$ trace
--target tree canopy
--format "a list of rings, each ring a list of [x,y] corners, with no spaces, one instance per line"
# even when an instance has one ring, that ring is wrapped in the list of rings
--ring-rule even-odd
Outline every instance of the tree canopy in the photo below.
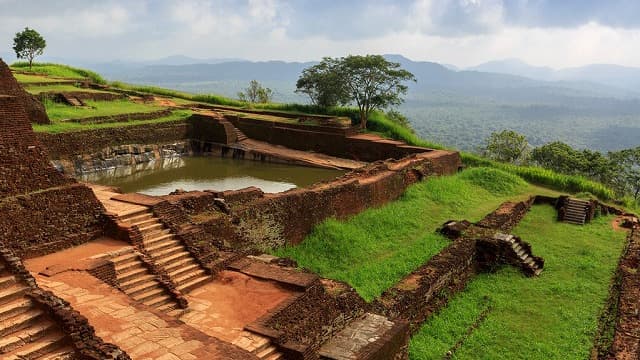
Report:
[[[248,87],[247,87],[244,92],[238,92],[238,98],[242,101],[253,103],[266,103],[270,102],[273,96],[273,92],[270,88],[266,88],[261,85],[257,80],[251,80]]]
[[[371,111],[401,104],[408,89],[404,82],[415,81],[414,75],[400,67],[399,63],[387,61],[383,56],[377,55],[350,55],[342,58],[325,58],[318,64],[304,70],[297,82],[297,92],[307,94],[313,103],[320,106],[331,106],[352,103],[358,106],[360,123],[362,128],[366,128],[368,118]]]
[[[485,147],[483,149],[485,156],[498,161],[517,164],[522,164],[527,162],[530,150],[528,141],[525,136],[514,131],[510,130],[504,130],[500,132],[494,132],[487,138]]]
[[[35,30],[26,27],[23,31],[19,32],[15,35],[13,49],[15,51],[17,58],[28,60],[30,69],[32,68],[33,59],[37,56],[42,55],[46,45],[45,39]]]

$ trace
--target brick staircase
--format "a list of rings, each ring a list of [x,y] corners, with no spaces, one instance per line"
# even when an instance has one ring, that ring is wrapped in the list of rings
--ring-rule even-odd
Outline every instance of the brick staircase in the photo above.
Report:
[[[211,278],[195,259],[187,250],[178,238],[154,216],[151,210],[144,210],[120,217],[119,220],[130,225],[137,225],[143,236],[143,246],[155,264],[165,270],[180,292],[185,294],[211,280]]]
[[[121,289],[133,299],[146,305],[171,314],[178,309],[178,305],[172,296],[146,267],[144,263],[140,260],[139,253],[131,249],[130,251],[109,259],[114,263],[116,272],[116,278]]]
[[[236,135],[236,142],[240,142],[244,140],[247,140],[248,138],[244,133],[229,121],[225,119],[219,119],[219,122],[227,129],[232,129]]]
[[[86,106],[86,105],[82,100],[75,96],[69,94],[61,93],[60,95],[66,104],[73,106],[78,106],[78,107],[82,106]]]
[[[0,264],[0,358],[7,360],[21,360],[38,359],[45,360],[62,359],[74,359],[75,351],[71,346],[68,338],[47,314],[36,306],[25,294],[28,288],[26,285],[20,283],[17,278],[4,269],[4,265]]]
[[[506,235],[500,238],[505,241],[511,246],[511,248],[519,260],[522,266],[523,266],[528,270],[527,273],[536,276],[540,275],[543,270],[543,264],[536,259],[531,252],[524,245],[520,239],[512,235]]]
[[[564,207],[565,211],[562,221],[573,224],[583,225],[586,223],[590,202],[573,198],[568,198],[566,202]]]
[[[271,343],[270,339],[266,337],[253,333],[244,330],[237,339],[232,343],[235,345],[255,355],[260,359],[267,360],[279,360],[284,359],[284,355],[277,351],[277,347]]]

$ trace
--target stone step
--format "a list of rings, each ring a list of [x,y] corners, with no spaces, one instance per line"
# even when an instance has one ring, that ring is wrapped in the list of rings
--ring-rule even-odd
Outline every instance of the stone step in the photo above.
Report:
[[[587,207],[583,205],[571,204],[569,204],[564,208],[568,211],[572,210],[577,211],[583,211],[587,210]]]
[[[181,259],[179,260],[171,263],[167,263],[165,267],[164,265],[164,270],[170,274],[175,273],[180,273],[184,271],[179,271],[180,268],[185,268],[193,264],[197,267],[199,267],[199,265],[193,260],[194,259],[190,257],[188,258]]]
[[[184,250],[184,248],[183,247],[182,251],[178,252],[162,258],[163,259],[156,259],[154,256],[154,259],[157,265],[167,268],[172,264],[181,260],[187,259],[191,259],[191,254],[188,252]]]
[[[26,343],[35,341],[43,337],[50,332],[58,329],[52,321],[43,319],[36,324],[21,329],[0,338],[0,354],[4,354],[14,350],[26,344]]]
[[[10,302],[0,306],[0,321],[4,321],[9,318],[25,312],[32,308],[34,305],[31,300],[21,297]]]
[[[191,271],[195,269],[199,269],[201,267],[194,261],[191,262],[191,263],[187,265],[174,270],[171,272],[169,272],[169,277],[173,278],[171,279],[177,278],[181,276],[185,273]]]
[[[160,306],[156,306],[156,309],[163,312],[167,313],[172,311],[178,309],[177,304],[173,302],[169,302]]]
[[[130,224],[133,222],[142,220],[146,218],[152,218],[153,214],[149,209],[145,209],[145,210],[136,211],[136,212],[118,217],[118,219],[122,222],[128,223]]]
[[[65,336],[61,331],[55,331],[31,343],[21,347],[12,353],[7,354],[6,359],[11,360],[36,359],[59,349],[64,346]]]
[[[122,264],[116,264],[115,267],[116,275],[129,273],[137,269],[146,269],[141,261],[132,261]],[[121,279],[119,275],[117,279]]]
[[[523,250],[525,249],[521,249],[515,253],[518,255],[516,256],[521,257],[527,253]]]
[[[125,291],[129,296],[134,297],[139,294],[141,294],[145,292],[145,291],[149,291],[153,288],[160,288],[160,284],[154,279],[152,279],[145,282],[134,287],[129,288]]]
[[[138,254],[133,251],[129,251],[131,252],[125,254],[119,255],[110,259],[115,265],[117,267],[120,265],[125,265],[132,262],[136,262],[139,261],[138,258]]]
[[[172,277],[172,278],[177,285],[179,285],[189,281],[191,279],[202,276],[206,276],[206,271],[195,266],[195,270],[190,271],[181,273],[178,277]]]
[[[135,300],[144,303],[157,297],[164,295],[165,291],[164,288],[160,287],[156,287],[146,291],[133,296],[131,297]]]
[[[14,284],[4,289],[0,290],[0,305],[3,305],[15,299],[20,298],[24,295],[28,288],[24,286],[18,284]]]
[[[158,229],[145,233],[143,233],[143,243],[147,244],[147,240],[152,239],[154,239],[160,236],[167,235],[171,234],[171,230],[167,228],[161,228],[163,229]]]
[[[164,225],[160,223],[155,223],[157,224],[152,224],[147,226],[141,227],[140,226],[139,231],[143,234],[147,234],[162,230],[164,227]]]
[[[268,346],[264,349],[255,352],[256,356],[261,359],[264,359],[276,353],[277,352],[277,348],[275,346],[271,345],[269,346]]]
[[[281,353],[277,353],[270,355],[266,358],[263,360],[279,360],[284,359],[284,355]]]
[[[168,241],[173,239],[174,235],[170,233],[169,229],[168,228],[166,233],[158,233],[156,236],[143,239],[143,243],[146,249],[147,247],[147,250],[149,246],[154,246],[163,241]]]
[[[71,360],[75,358],[75,351],[72,347],[68,346],[64,346],[60,348],[52,351],[42,357],[38,358],[38,360]]]
[[[132,226],[138,226],[138,228],[143,228],[151,225],[158,224],[162,224],[159,220],[159,219],[153,217],[151,218],[145,219],[136,221],[131,223]]]
[[[4,276],[0,276],[0,290],[3,289],[5,289],[12,285],[16,284],[16,281],[15,276],[9,274],[9,275]]]
[[[577,199],[573,198],[569,198],[568,201],[568,203],[579,204],[585,205],[585,206],[590,204],[590,202],[585,200]]]
[[[146,250],[150,253],[153,253],[164,249],[170,247],[181,245],[181,242],[173,237],[172,235],[165,240],[160,241],[156,242],[151,246],[147,246],[145,245]]]
[[[175,254],[182,252],[186,252],[186,251],[185,247],[180,244],[170,247],[160,248],[160,250],[152,251],[154,252],[150,251],[149,252],[152,257],[156,262],[160,262],[160,260],[167,258]]]
[[[40,310],[33,307],[32,309],[7,319],[0,324],[0,338],[4,338],[4,337],[17,331],[28,327],[37,322],[40,321],[44,313]]]
[[[150,280],[155,280],[155,276],[152,274],[141,273],[141,275],[132,278],[126,281],[122,282],[120,282],[120,288],[126,291],[126,290],[137,286]]]
[[[185,283],[178,285],[178,290],[184,293],[187,293],[192,290],[210,281],[210,277],[206,275],[205,275],[194,278]]]
[[[147,268],[141,266],[119,274],[117,274],[117,280],[121,283],[126,282],[147,274],[148,272]]]
[[[143,304],[151,307],[158,308],[162,307],[162,306],[170,303],[175,304],[175,302],[173,298],[169,295],[168,294],[164,294],[164,295],[156,297],[143,303]]]
[[[543,269],[538,268],[538,269],[534,271],[534,275],[539,276],[540,274],[543,270]]]

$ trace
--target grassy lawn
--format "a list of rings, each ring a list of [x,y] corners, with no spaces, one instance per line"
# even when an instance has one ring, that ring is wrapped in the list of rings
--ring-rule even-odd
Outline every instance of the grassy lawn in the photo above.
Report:
[[[33,94],[37,94],[43,92],[79,92],[77,91],[86,92],[92,92],[96,93],[107,92],[109,91],[104,91],[88,88],[82,88],[74,86],[70,84],[68,85],[57,85],[35,86],[29,86],[25,87],[26,91]]]
[[[485,168],[474,168],[454,176],[433,178],[410,187],[400,199],[380,208],[369,209],[343,222],[331,219],[316,227],[301,245],[278,250],[277,255],[290,257],[298,261],[300,266],[310,269],[324,277],[345,281],[355,288],[367,301],[372,300],[429,259],[450,242],[435,232],[440,225],[449,219],[465,219],[477,221],[496,208],[504,201],[515,198],[526,198],[529,194],[550,193],[545,190],[528,185],[518,177],[496,170]]]
[[[597,326],[597,320],[608,294],[608,287],[624,244],[626,233],[613,231],[610,217],[601,217],[585,227],[556,222],[556,211],[550,206],[535,206],[514,232],[532,244],[534,254],[545,258],[545,269],[539,278],[527,278],[514,268],[506,267],[493,274],[481,274],[471,282],[466,290],[452,299],[446,308],[431,318],[411,340],[410,359],[440,359],[459,341],[464,338],[462,345],[453,352],[454,359],[588,359]],[[483,311],[487,314],[483,321],[477,322]],[[474,322],[478,327],[468,334]]]
[[[32,124],[34,131],[39,132],[57,133],[88,130],[95,129],[129,126],[147,124],[154,124],[175,121],[186,119],[193,113],[188,110],[175,110],[171,115],[157,119],[126,122],[109,123],[99,124],[83,124],[68,122],[54,122],[49,125],[42,125]]]
[[[44,76],[34,75],[30,75],[14,73],[14,77],[16,78],[19,83],[24,84],[34,83],[47,82],[59,82],[62,80],[60,79],[51,78]]]
[[[87,107],[76,107],[50,101],[45,102],[46,111],[51,121],[56,122],[65,119],[83,118],[97,116],[104,116],[131,113],[146,112],[150,112],[163,109],[163,107],[154,105],[137,103],[127,100],[119,100],[117,101],[86,101]]]
[[[92,71],[61,64],[47,63],[41,63],[35,62],[30,69],[27,62],[16,62],[11,65],[11,69],[19,70],[31,73],[71,79],[84,79],[88,78],[97,83],[106,83],[106,81],[98,74]]]

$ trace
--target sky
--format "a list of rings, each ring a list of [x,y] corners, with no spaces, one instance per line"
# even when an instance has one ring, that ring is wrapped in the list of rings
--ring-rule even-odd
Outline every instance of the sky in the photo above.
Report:
[[[640,0],[323,0],[54,0],[0,0],[0,56],[11,59],[14,34],[27,26],[40,32],[47,41],[46,56],[83,61],[148,60],[174,55],[183,55],[198,58],[240,58],[257,61],[264,60],[304,61],[317,60],[325,56],[342,56],[350,54],[401,54],[413,60],[432,61],[466,67],[493,60],[517,58],[538,66],[571,67],[594,63],[608,63],[640,67]]]

